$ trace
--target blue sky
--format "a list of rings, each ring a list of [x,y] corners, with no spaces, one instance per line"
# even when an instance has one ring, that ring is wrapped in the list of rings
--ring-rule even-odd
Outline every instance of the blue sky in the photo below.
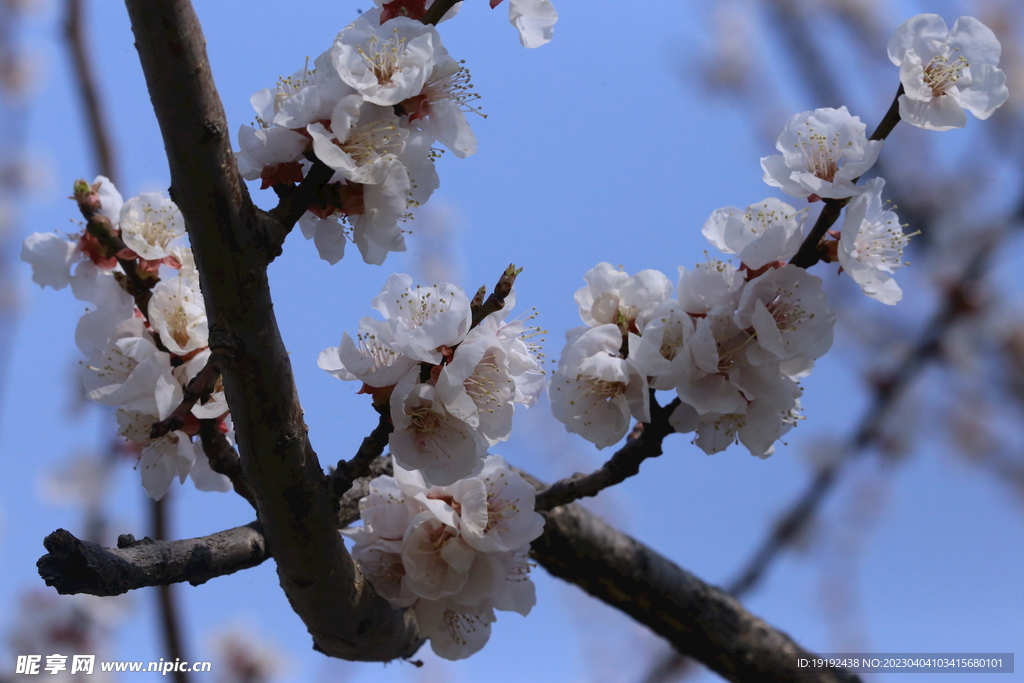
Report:
[[[442,185],[412,228],[408,253],[393,255],[381,268],[361,263],[354,249],[334,268],[317,258],[313,245],[294,233],[270,271],[278,318],[292,360],[314,447],[325,466],[351,454],[376,422],[366,397],[316,368],[316,356],[372,312],[368,303],[393,271],[423,276],[432,243],[414,232],[440,222],[449,235],[445,262],[453,280],[469,291],[493,282],[509,262],[525,268],[517,283],[517,310],[538,307],[549,357],[558,357],[563,332],[579,323],[572,296],[589,267],[606,260],[631,272],[656,267],[675,281],[678,265],[693,266],[710,248],[699,229],[712,210],[781,196],[762,183],[758,158],[774,151],[742,114],[697,88],[709,3],[652,3],[640,9],[604,0],[561,0],[554,42],[537,50],[523,50],[502,6],[492,11],[478,0],[440,28],[447,49],[470,68],[487,120],[473,120],[480,152],[462,161],[447,153],[438,164]],[[912,456],[896,466],[867,457],[858,462],[829,504],[806,552],[786,554],[746,604],[811,650],[835,651],[858,641],[870,652],[1013,652],[1024,632],[1024,525],[1020,497],[950,454],[924,431]],[[750,457],[738,447],[709,458],[679,435],[666,441],[665,455],[644,465],[640,475],[593,501],[593,509],[707,581],[726,583],[810,475],[807,454],[821,442],[846,435],[866,405],[861,375],[869,364],[846,326],[837,328],[837,344],[804,385],[805,420],[768,461]],[[640,627],[537,569],[538,605],[528,618],[502,613],[486,650],[463,663],[449,664],[422,652],[426,667],[335,664],[312,652],[308,637],[278,588],[272,564],[181,591],[192,659],[210,659],[214,634],[239,623],[274,643],[288,663],[278,680],[522,680],[524,660],[531,681],[637,681],[662,647]],[[115,429],[111,414],[93,408],[71,413],[78,356],[72,333],[84,306],[66,291],[41,290],[31,283],[28,265],[17,263],[21,306],[0,409],[0,615],[10,614],[20,591],[42,585],[34,570],[44,536],[59,526],[81,532],[81,512],[47,502],[39,493],[41,476],[64,467],[74,454],[99,448]],[[253,119],[249,96],[319,54],[369,0],[290,3],[222,0],[198,3],[214,73],[233,130]],[[73,230],[74,204],[66,199],[74,178],[95,175],[58,31],[58,3],[52,3],[33,19],[29,44],[39,68],[28,145],[44,177],[23,204],[22,232]],[[121,167],[119,188],[125,197],[169,186],[163,150],[122,5],[105,1],[90,5],[89,29]],[[544,404],[517,414],[514,437],[494,452],[548,480],[596,467],[607,454],[564,432]],[[188,482],[172,489],[176,537],[198,536],[252,520],[251,509],[235,495],[196,492]],[[140,594],[116,644],[119,658],[138,660],[164,657],[154,636],[153,595]],[[136,471],[121,467],[108,507],[115,533],[145,534],[143,495]],[[871,125],[883,114],[897,82],[894,68],[889,79],[860,99],[873,104],[855,112]],[[908,302],[897,313],[911,321],[928,315],[929,296],[911,291],[925,276],[907,275]],[[851,301],[850,283],[821,268],[842,305]],[[274,195],[253,188],[257,204],[270,208]],[[893,11],[885,18],[894,26],[909,15]],[[952,20],[951,3],[919,3],[938,7]],[[872,304],[857,300],[845,319]],[[953,151],[961,132],[946,134]],[[826,576],[845,578],[838,590]],[[815,106],[795,95],[795,107]]]

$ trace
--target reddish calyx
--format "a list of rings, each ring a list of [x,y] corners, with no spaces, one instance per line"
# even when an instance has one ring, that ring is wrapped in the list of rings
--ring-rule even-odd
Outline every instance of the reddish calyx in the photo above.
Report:
[[[393,0],[383,4],[380,22],[383,24],[390,19],[401,16],[408,17],[412,19],[421,20],[426,10],[426,0]]]

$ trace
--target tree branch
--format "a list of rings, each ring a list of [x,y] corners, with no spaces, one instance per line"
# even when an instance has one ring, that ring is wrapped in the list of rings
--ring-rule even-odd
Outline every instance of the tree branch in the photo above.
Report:
[[[483,301],[478,304],[479,292],[471,303],[472,319],[471,328],[476,327],[485,318],[489,315],[503,309],[506,297],[510,294],[517,276],[522,272],[522,268],[517,268],[511,263],[503,272],[495,286],[494,291]]]
[[[106,176],[116,185],[118,181],[116,165],[110,136],[83,30],[83,21],[82,0],[65,0],[64,36],[69,50],[81,101],[84,108],[94,155],[100,174]]]
[[[172,197],[182,212],[196,259],[211,329],[211,349],[225,352],[224,385],[235,428],[243,472],[252,489],[268,544],[273,549],[281,584],[291,604],[311,633],[315,648],[328,655],[351,660],[382,661],[411,656],[421,643],[411,612],[394,609],[363,580],[337,532],[335,504],[307,436],[289,359],[276,323],[266,270],[268,258],[260,243],[266,217],[258,215],[238,171],[231,148],[225,116],[210,70],[202,28],[188,0],[126,0],[137,48],[168,156]]]
[[[356,480],[369,476],[373,465],[385,451],[389,442],[389,437],[394,429],[389,412],[386,408],[380,415],[378,424],[370,434],[364,438],[355,456],[347,461],[339,461],[334,472],[330,476],[330,483],[333,494],[336,498],[340,498],[350,490]]]
[[[615,529],[579,505],[571,504],[543,513],[546,523],[543,535],[532,544],[531,556],[551,574],[577,585],[593,596],[626,613],[670,642],[679,653],[695,658],[730,681],[859,681],[858,677],[843,670],[797,669],[796,657],[811,655],[788,636],[747,611],[735,598],[682,569],[663,556]]]
[[[80,540],[64,529],[59,529],[48,535],[43,542],[48,553],[37,562],[38,571],[47,585],[55,588],[60,595],[85,593],[100,596],[114,596],[145,587],[185,582],[198,586],[211,579],[258,565],[271,556],[259,522],[198,538],[174,541],[135,540],[131,535],[122,535],[118,540],[118,548],[105,548],[92,542]]]
[[[335,171],[311,154],[313,163],[306,175],[298,186],[274,187],[280,198],[277,206],[266,214],[268,220],[263,223],[264,230],[265,249],[269,262],[281,254],[284,241],[302,215],[314,204],[324,186],[330,181]]]
[[[810,655],[792,640],[749,612],[734,598],[689,573],[641,543],[620,532],[580,506],[569,504],[545,513],[545,533],[533,543],[531,556],[553,575],[576,584],[595,597],[624,612],[668,640],[680,652],[697,659],[730,680],[803,681],[827,682],[859,680],[845,671],[796,670],[795,656]],[[58,530],[45,541],[51,553],[40,560],[40,569],[58,567],[66,574],[76,574],[76,568],[124,551],[103,549],[77,540],[66,531]],[[190,545],[239,532],[235,529],[201,539],[159,544],[146,540],[131,549],[145,548],[144,561],[156,554],[156,570],[163,569],[162,561],[179,570],[178,581],[192,581],[191,569],[183,560]],[[358,519],[358,502],[374,477],[390,473],[391,458],[378,457],[369,465],[370,476],[359,478],[343,498],[338,522],[343,527]],[[252,552],[252,567],[266,559],[266,545],[247,547],[251,539],[243,535],[235,542],[211,546],[209,559],[228,566],[221,556],[238,557]],[[58,586],[58,591],[106,594],[102,578],[93,574],[93,583],[77,582],[78,591],[60,590],[68,583],[53,581],[52,572],[46,583]],[[537,489],[547,486],[525,473],[519,472]],[[256,522],[240,529],[259,532]],[[58,547],[64,553],[54,560]],[[144,570],[130,575],[144,577]],[[203,575],[202,582],[213,576]]]
[[[229,478],[236,493],[241,496],[256,509],[257,505],[251,488],[246,481],[241,468],[240,459],[222,431],[220,421],[213,419],[204,419],[200,421],[199,433],[204,453],[208,460],[212,470]]]
[[[665,437],[675,432],[667,420],[680,402],[678,398],[663,408],[656,403],[653,389],[651,395],[651,423],[638,423],[637,429],[624,446],[596,471],[588,475],[575,475],[559,481],[537,494],[535,509],[539,512],[550,510],[583,497],[595,496],[601,490],[620,483],[639,472],[640,465],[645,459],[662,455],[662,443]]]
[[[422,23],[430,25],[436,25],[440,20],[450,9],[462,0],[435,0],[432,4],[426,11],[421,19]]]

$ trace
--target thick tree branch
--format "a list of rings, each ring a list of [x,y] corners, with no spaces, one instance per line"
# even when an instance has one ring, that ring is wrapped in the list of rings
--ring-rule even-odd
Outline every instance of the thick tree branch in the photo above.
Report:
[[[105,548],[92,542],[80,540],[64,529],[59,529],[44,538],[44,545],[48,552],[37,563],[40,576],[60,594],[84,593],[101,596],[119,595],[139,588],[183,582],[199,585],[211,579],[258,565],[271,556],[259,522],[253,522],[248,525],[227,530],[199,538],[175,541],[136,540],[128,534],[118,538],[118,548]]]
[[[620,532],[580,506],[572,504],[543,513],[546,521],[544,534],[532,544],[531,557],[552,574],[577,585],[593,596],[626,613],[670,642],[680,653],[692,657],[731,681],[858,681],[856,676],[844,671],[796,669],[796,658],[807,653],[788,636],[747,611],[741,603],[721,589],[706,583],[639,542]]]
[[[224,113],[212,76],[200,24],[188,0],[126,0],[136,45],[168,156],[172,197],[182,211],[195,255],[211,330],[211,349],[225,353],[224,384],[235,427],[243,472],[254,494],[261,523],[276,561],[281,584],[292,606],[309,629],[317,649],[329,655],[352,660],[384,661],[412,655],[421,643],[411,613],[394,609],[371,589],[345,549],[335,525],[336,509],[316,456],[308,440],[288,355],[278,329],[266,273],[265,216],[259,216],[237,171]]]
[[[546,524],[543,536],[533,543],[531,557],[554,575],[581,586],[588,593],[621,610],[668,640],[679,652],[694,657],[730,680],[803,681],[857,681],[856,677],[844,672],[795,670],[794,656],[808,654],[788,637],[748,612],[739,602],[721,590],[702,581],[649,548],[615,529],[579,505],[566,505],[545,513]],[[40,560],[40,566],[72,571],[83,564],[94,565],[111,553],[119,555],[124,551],[103,549],[77,540],[60,529],[45,541],[51,553]],[[181,561],[189,546],[207,539],[160,544],[147,541],[131,549],[144,548],[149,552],[141,557],[157,571],[163,571],[161,561],[180,570],[177,581],[191,581],[190,567]],[[357,480],[342,498],[338,525],[345,526],[358,519],[358,502],[374,477],[390,473],[391,458],[378,457],[369,465],[370,475]],[[219,562],[221,554],[233,557],[252,551],[252,566],[266,558],[265,546],[245,546],[251,539],[242,535],[235,547],[220,544],[212,549],[212,559]],[[89,575],[94,583],[70,582],[80,589],[60,592],[87,592],[106,595],[102,577],[95,572]],[[47,579],[60,590],[69,583],[60,572],[55,580]],[[547,485],[521,472],[531,484],[542,491]],[[125,573],[138,578],[145,577],[148,568]],[[218,538],[240,531],[235,529],[205,538]],[[257,523],[240,529],[259,530]]]

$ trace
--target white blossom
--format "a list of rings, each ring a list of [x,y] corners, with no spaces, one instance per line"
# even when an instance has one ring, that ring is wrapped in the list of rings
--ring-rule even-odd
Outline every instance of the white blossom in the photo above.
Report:
[[[608,324],[618,324],[624,332],[642,325],[642,316],[670,297],[673,289],[671,282],[664,274],[654,270],[645,270],[632,277],[606,262],[601,262],[583,276],[588,285],[578,290],[575,295],[582,320],[592,327]]]
[[[902,290],[892,277],[902,264],[903,250],[911,239],[903,231],[897,215],[886,207],[881,198],[884,180],[880,178],[874,178],[867,182],[863,192],[846,207],[844,222],[838,246],[838,257],[843,269],[861,288],[865,294],[885,304],[894,305],[902,298]]]
[[[83,255],[77,242],[57,233],[33,233],[24,240],[20,257],[22,261],[32,265],[32,281],[43,287],[50,287],[55,290],[60,290],[67,286],[70,280],[72,266],[81,260]]]
[[[730,263],[710,258],[704,262],[697,264],[693,269],[689,270],[682,266],[678,267],[679,277],[677,288],[677,299],[681,308],[692,315],[702,315],[719,306],[733,307],[737,304],[744,281],[743,274]]]
[[[387,322],[376,320],[370,317],[362,317],[355,342],[346,331],[339,346],[326,349],[319,355],[318,366],[339,379],[361,381],[372,387],[381,387],[392,386],[417,365],[415,360],[401,353],[397,348],[395,340]]]
[[[804,215],[786,203],[770,198],[742,209],[735,207],[726,207],[715,211],[703,226],[702,233],[716,247],[724,253],[736,254],[749,269],[756,270],[770,263],[787,260],[796,254],[803,240],[802,221]]]
[[[171,353],[182,356],[208,345],[208,323],[202,295],[192,284],[180,276],[169,280],[163,280],[155,286],[148,307],[149,320],[155,333],[159,335],[162,343]]]
[[[142,484],[148,495],[155,500],[162,499],[176,476],[183,484],[197,457],[190,437],[181,431],[174,431],[156,439],[149,438],[153,423],[167,418],[180,403],[183,396],[182,387],[168,368],[156,381],[153,394],[117,410],[116,417],[120,429],[118,433],[138,445],[141,449],[138,467],[141,471]]]
[[[442,358],[441,347],[451,347],[463,340],[469,331],[472,317],[468,299],[462,289],[452,284],[413,287],[411,277],[406,274],[392,274],[378,296],[372,300],[372,306],[386,318],[397,347],[401,352],[418,361],[439,364]]]
[[[255,128],[245,125],[239,127],[238,138],[240,151],[236,154],[239,170],[243,178],[250,180],[264,178],[262,190],[285,178],[280,178],[280,165],[293,163],[299,180],[302,176],[302,169],[298,164],[309,143],[309,139],[298,132],[281,127]],[[290,180],[296,182],[293,176]]]
[[[435,46],[441,46],[440,37],[434,27],[407,17],[396,17],[380,24],[380,10],[375,9],[364,13],[353,23],[337,35],[331,55],[333,63],[342,80],[357,91],[363,99],[376,105],[391,106],[420,93],[433,66]]]
[[[178,207],[169,199],[162,197],[160,192],[154,193],[143,193],[125,202],[121,210],[120,227],[125,245],[144,260],[157,260],[169,256],[175,243],[185,235],[185,224]]]
[[[553,27],[558,18],[558,14],[550,0],[509,0],[509,21],[518,31],[521,44],[527,48],[535,48],[550,42],[553,36]],[[491,0],[492,9],[500,4],[501,0]]]
[[[827,304],[821,286],[821,279],[796,266],[788,265],[771,270],[746,284],[735,317],[736,326],[746,330],[753,330],[757,342],[748,346],[747,357],[754,364],[772,360],[787,360],[798,357],[812,360],[822,356],[832,345],[835,314]]]
[[[652,313],[649,321],[644,328],[642,338],[632,333],[629,339],[629,360],[641,375],[648,377],[652,388],[663,390],[672,389],[681,379],[684,368],[689,360],[684,351],[685,345],[694,332],[695,326],[692,317],[681,308],[677,300],[669,300],[659,305]]]
[[[448,412],[438,395],[435,386],[418,382],[419,368],[411,370],[395,387],[390,398],[391,417],[394,424],[394,430],[389,439],[390,451],[404,468],[420,470],[427,481],[439,485],[447,485],[470,474],[480,466],[487,445],[481,434],[464,421]]]
[[[441,368],[436,385],[438,395],[449,412],[465,422],[480,433],[488,445],[493,445],[508,438],[512,428],[513,406],[515,383],[509,371],[507,353],[494,331],[488,326],[479,325],[470,332],[458,347],[450,361]]]
[[[825,108],[799,113],[789,119],[775,146],[782,154],[762,158],[763,179],[768,184],[796,197],[840,199],[853,196],[859,192],[853,181],[865,173],[875,162],[882,146],[882,141],[869,141],[866,136],[866,126],[843,106],[838,109]]]
[[[466,113],[473,113],[484,116],[472,103],[480,97],[473,89],[468,69],[448,55],[442,48],[443,54],[439,54],[420,94],[402,102],[402,106],[409,117],[410,123],[419,127],[443,144],[459,158],[464,158],[475,153],[477,148],[477,140],[466,118]]]
[[[343,83],[333,65],[330,49],[314,59],[314,68],[310,69],[307,65],[290,76],[280,78],[275,88],[260,90],[251,97],[250,101],[262,125],[280,127],[284,129],[300,129],[315,121],[329,118],[334,105],[344,96],[353,93],[352,88]]]
[[[487,642],[496,609],[528,615],[536,601],[535,589],[529,578],[528,545],[542,533],[543,518],[534,511],[535,491],[498,456],[489,456],[476,473],[447,486],[431,485],[420,472],[403,469],[396,461],[393,477],[380,477],[370,484],[368,494],[359,501],[363,527],[344,531],[356,544],[351,553],[376,591],[396,607],[414,607],[421,635],[430,639],[432,649],[442,657],[459,660],[479,650]]]
[[[311,123],[306,129],[312,138],[313,150],[321,161],[334,170],[339,178],[363,184],[382,183],[386,176],[386,168],[378,162],[395,158],[402,151],[407,132],[399,126],[399,121],[390,107],[383,107],[365,103],[358,94],[342,97],[332,110],[329,130],[320,122]]]
[[[132,317],[119,324],[109,338],[106,349],[93,354],[82,367],[82,380],[88,398],[108,406],[120,406],[154,395],[156,382],[159,377],[171,370],[170,355],[157,349],[141,318]]]
[[[959,17],[950,31],[941,17],[935,14],[922,14],[911,18],[897,28],[888,44],[888,54],[891,61],[900,68],[900,77],[905,93],[899,97],[900,118],[917,127],[934,130],[946,130],[963,127],[966,122],[965,108],[979,119],[986,119],[1009,98],[1005,75],[997,66],[1001,51],[999,41],[989,28],[973,17]]]
[[[801,389],[798,384],[784,377],[769,391],[745,405],[740,410],[730,413],[707,413],[699,416],[687,403],[681,404],[670,417],[669,421],[678,432],[684,433],[696,430],[695,444],[710,455],[724,450],[734,443],[740,442],[754,455],[764,458],[774,453],[774,443],[792,428],[799,418]]]
[[[565,425],[566,430],[580,435],[601,449],[619,442],[629,429],[630,416],[645,422],[649,421],[649,397],[646,379],[640,375],[630,362],[619,355],[623,337],[618,325],[608,324],[590,328],[576,328],[567,333],[567,343],[548,389],[553,415]]]

